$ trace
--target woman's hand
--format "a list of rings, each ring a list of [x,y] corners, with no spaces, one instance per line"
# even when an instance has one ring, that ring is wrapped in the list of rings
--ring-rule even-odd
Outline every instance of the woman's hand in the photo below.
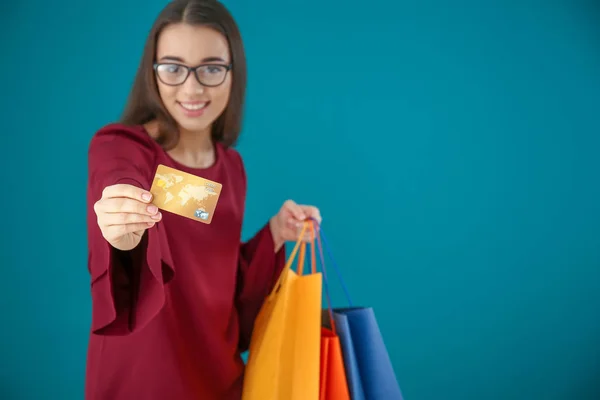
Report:
[[[105,187],[101,199],[95,203],[94,208],[97,218],[97,222],[103,236],[114,248],[125,251],[135,248],[140,242],[145,230],[153,226],[156,222],[160,221],[162,216],[157,207],[149,203],[153,197],[149,192],[132,185],[122,184]]]
[[[275,245],[275,251],[278,251],[286,241],[296,241],[301,231],[304,221],[310,218],[314,218],[320,225],[321,217],[319,209],[313,206],[307,205],[299,205],[291,200],[287,200],[276,215],[271,218],[270,223],[270,227]],[[311,232],[307,230],[303,239],[307,242],[311,240]]]

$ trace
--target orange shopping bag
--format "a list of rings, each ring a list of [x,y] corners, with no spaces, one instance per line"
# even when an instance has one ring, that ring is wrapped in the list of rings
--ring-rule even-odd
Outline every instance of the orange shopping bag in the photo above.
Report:
[[[322,283],[321,273],[314,273],[303,275],[295,273],[291,267],[307,228],[312,226],[312,222],[305,223],[293,250],[272,291],[266,299],[256,319],[250,344],[242,397],[243,400],[319,400],[320,338]]]

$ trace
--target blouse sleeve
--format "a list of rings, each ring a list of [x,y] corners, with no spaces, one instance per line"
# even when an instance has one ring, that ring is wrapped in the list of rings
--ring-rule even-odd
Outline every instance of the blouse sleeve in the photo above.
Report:
[[[238,312],[240,332],[239,348],[241,352],[248,350],[254,322],[264,301],[273,288],[285,264],[286,258],[286,249],[285,244],[275,253],[275,245],[269,224],[267,222],[250,240],[241,244],[239,252],[238,287],[236,302]],[[238,157],[242,173],[244,200],[246,189],[246,175],[242,160]]]
[[[88,156],[87,219],[88,227],[88,268],[91,279],[92,313],[92,333],[104,335],[125,335],[140,329],[149,323],[161,309],[165,301],[164,286],[175,274],[164,230],[159,222],[146,231],[140,244],[132,251],[124,252],[113,248],[104,238],[98,226],[94,206],[95,202],[101,198],[103,189],[108,186],[120,183],[129,184],[145,189],[149,189],[155,154],[152,141],[145,133],[122,127],[110,126],[101,129],[91,140]]]

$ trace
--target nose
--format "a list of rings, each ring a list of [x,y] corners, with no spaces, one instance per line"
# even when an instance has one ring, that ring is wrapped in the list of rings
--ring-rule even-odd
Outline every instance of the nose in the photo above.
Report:
[[[187,79],[183,84],[183,89],[185,93],[189,95],[198,94],[202,94],[204,91],[204,86],[198,82],[194,73],[192,73],[194,72],[190,73]]]

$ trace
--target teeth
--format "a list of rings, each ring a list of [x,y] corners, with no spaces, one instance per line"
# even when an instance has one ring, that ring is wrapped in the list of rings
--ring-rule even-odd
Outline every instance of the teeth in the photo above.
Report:
[[[185,109],[193,111],[194,110],[198,110],[203,108],[207,105],[206,101],[205,103],[197,103],[193,104],[185,103],[180,103]]]

